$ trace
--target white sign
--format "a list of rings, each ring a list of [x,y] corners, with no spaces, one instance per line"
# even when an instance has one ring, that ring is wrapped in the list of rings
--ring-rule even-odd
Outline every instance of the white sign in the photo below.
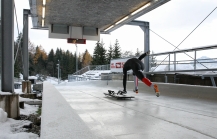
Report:
[[[123,58],[121,59],[112,59],[110,62],[110,66],[111,72],[123,72],[123,68],[124,64],[129,58]]]
[[[131,58],[120,58],[118,59],[111,59],[110,64],[110,68],[111,72],[116,72],[120,73],[121,72],[122,74],[123,70],[123,69],[125,62],[129,59]],[[130,70],[126,72],[131,73],[132,73],[132,70]],[[133,58],[137,58],[139,57],[135,57]],[[144,63],[143,59],[142,62],[143,63]]]

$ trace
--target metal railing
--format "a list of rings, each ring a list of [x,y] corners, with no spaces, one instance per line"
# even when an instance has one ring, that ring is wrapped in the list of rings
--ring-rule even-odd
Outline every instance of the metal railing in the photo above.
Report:
[[[150,62],[149,65],[149,72],[144,72],[144,74],[165,74],[165,78],[165,83],[167,83],[167,76],[166,74],[173,73],[183,73],[181,72],[187,73],[193,75],[201,76],[202,79],[204,79],[204,77],[210,77],[212,84],[212,85],[216,87],[216,83],[215,82],[214,77],[217,77],[217,58],[212,58],[206,59],[208,58],[201,59],[197,59],[197,52],[200,51],[212,49],[217,49],[217,45],[214,45],[212,46],[198,47],[196,48],[180,50],[153,54],[150,55],[150,56],[152,60],[154,56],[158,56],[167,55],[169,60],[165,61],[164,60],[160,62],[161,61]],[[177,57],[176,56],[177,53],[184,53],[189,57],[193,60],[176,60]],[[185,52],[194,52],[194,57],[192,57],[188,54]],[[165,70],[160,70],[156,71],[157,68],[161,68],[159,67],[163,65],[166,67],[162,68]],[[184,70],[183,68],[179,69],[178,67],[182,65],[182,66],[185,65],[187,66]],[[172,62],[170,59],[172,54],[174,56],[174,60]],[[156,66],[152,67],[152,66],[156,64]]]
[[[200,47],[190,49],[186,49],[174,51],[159,53],[149,55],[150,57],[151,58],[157,56],[168,55],[168,59],[170,60],[164,61],[155,61],[157,66],[153,67],[154,64],[150,62],[149,65],[149,72],[146,72],[146,74],[160,73],[177,72],[190,72],[207,71],[211,71],[214,73],[216,73],[217,69],[217,58],[203,59],[196,59],[197,55],[197,51],[207,50],[212,49],[217,49],[217,45],[212,46]],[[192,59],[193,60],[175,60],[177,59],[176,54],[179,53],[184,53]],[[177,68],[179,65],[183,65],[184,64],[189,65],[189,68],[187,69],[177,70]],[[165,65],[168,67],[163,70],[157,71],[155,70],[161,66],[161,65]],[[210,68],[207,64],[209,63],[216,64],[216,68]],[[194,58],[185,53],[187,52],[194,52]],[[175,56],[174,57],[174,60],[171,60],[171,55]],[[191,65],[192,67],[192,68],[190,67]]]
[[[108,65],[91,65],[87,66],[76,72],[70,75],[80,75],[88,71],[93,70],[110,70],[110,64],[106,64]]]
[[[94,72],[97,70],[110,70],[110,64],[106,64],[108,65],[91,65],[87,66],[76,72],[72,74],[69,74],[68,76],[68,80],[69,82],[74,81],[82,81],[91,79],[91,75],[96,73]],[[87,71],[89,75],[85,76],[82,76],[82,74],[86,73]]]

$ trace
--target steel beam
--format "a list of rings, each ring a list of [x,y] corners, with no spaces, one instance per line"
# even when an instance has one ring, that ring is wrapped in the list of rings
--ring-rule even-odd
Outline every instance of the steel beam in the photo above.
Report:
[[[194,70],[196,70],[196,49],[194,52]]]
[[[150,37],[149,32],[149,22],[142,21],[138,21],[134,20],[135,21],[132,21],[126,24],[128,25],[132,25],[139,26],[144,32],[144,52],[146,52],[150,50],[150,45],[149,41],[150,39],[149,35]],[[146,56],[144,59],[144,63],[145,67],[144,72],[148,72],[149,70],[149,56]]]
[[[174,53],[174,71],[176,71],[176,53]]]
[[[172,73],[185,72],[193,72],[197,71],[195,72],[202,71],[217,71],[217,68],[213,68],[215,69],[204,69],[190,70],[183,70],[169,71],[163,71],[149,72],[145,72],[145,74],[156,74],[160,73],[164,74],[167,73]],[[204,77],[205,77],[205,76],[204,75]],[[214,77],[214,76],[213,75],[213,77]]]
[[[216,87],[216,86],[215,82],[214,77],[210,77],[211,81],[213,86]]]
[[[149,33],[149,22],[145,22],[145,24],[144,29],[145,27],[144,36],[144,46],[145,44],[144,48],[144,52],[150,51],[150,47],[149,43],[150,45],[149,41],[150,42],[149,38],[150,40]],[[149,70],[149,56],[147,56],[144,58],[145,70],[143,71],[148,72]]]
[[[214,77],[217,77],[217,75],[213,74],[209,74],[211,75],[202,75],[201,78],[204,79],[206,77],[210,77],[211,81],[213,86],[216,87],[216,83],[215,82]]]
[[[14,91],[14,0],[1,0],[1,8],[2,16],[1,14],[2,20],[2,33],[1,31],[2,39],[2,67],[1,65],[2,71],[1,86],[2,86],[1,90],[4,92],[9,92],[13,93]]]
[[[23,43],[22,50],[23,54],[22,52],[23,56],[23,80],[27,81],[29,76],[29,60],[28,45],[28,29],[29,25],[28,20],[28,15],[30,14],[30,10],[26,9],[24,9],[23,12]]]
[[[169,56],[169,60],[168,71],[170,71],[170,53]]]

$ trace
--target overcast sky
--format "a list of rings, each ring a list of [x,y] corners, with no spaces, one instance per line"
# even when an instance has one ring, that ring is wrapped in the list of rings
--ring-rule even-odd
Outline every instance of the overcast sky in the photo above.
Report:
[[[217,7],[217,0],[172,0],[167,3],[152,11],[142,16],[137,19],[138,20],[146,21],[150,23],[150,29],[157,33],[170,42],[176,46],[207,16],[213,9]],[[105,44],[106,49],[108,49],[109,45],[114,43],[115,39],[118,39],[121,47],[122,51],[132,51],[135,53],[137,48],[142,52],[144,48],[144,36],[143,32],[139,27],[126,25],[113,32],[109,35],[101,35],[100,39],[101,38]],[[204,46],[213,45],[217,44],[217,8],[185,41],[181,44],[179,48],[181,49]],[[57,47],[60,47],[64,50],[69,50],[74,53],[76,49],[74,44],[67,44],[67,41],[62,39],[48,39],[48,31],[29,29],[29,39],[36,45],[42,45],[47,53],[53,48],[55,51]],[[155,53],[167,51],[171,51],[175,48],[151,32],[150,33],[150,50],[155,52]],[[15,2],[17,9],[19,29],[22,30],[23,14],[23,9],[29,9],[29,0],[15,0]],[[92,55],[95,45],[96,41],[87,41],[87,45],[78,45],[78,50],[81,54],[87,49]],[[216,57],[217,50],[213,51],[206,51],[198,52],[198,57],[201,56]],[[17,33],[16,22],[15,25],[15,38],[17,37]],[[29,24],[31,29],[32,25],[31,18],[29,18]]]

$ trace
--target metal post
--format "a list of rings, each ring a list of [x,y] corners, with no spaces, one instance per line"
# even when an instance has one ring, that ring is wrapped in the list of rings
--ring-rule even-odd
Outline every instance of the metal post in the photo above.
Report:
[[[139,21],[134,21],[136,20],[132,21],[126,24],[131,25],[135,25],[140,27],[144,32],[144,52],[145,52],[150,50],[149,41],[149,22]],[[147,56],[144,58],[144,62],[145,68],[144,72],[149,72],[149,56]]]
[[[176,53],[174,53],[174,71],[176,71]]]
[[[58,65],[57,63],[58,67],[58,85],[59,83],[59,69],[60,65],[59,64],[59,59],[58,61]]]
[[[146,52],[150,50],[149,41],[149,22],[144,22],[144,52]],[[149,56],[147,56],[144,58],[145,70],[143,71],[148,72],[149,72]]]
[[[61,67],[60,69],[60,82],[61,80]]]
[[[168,82],[166,73],[165,75],[165,83],[167,83]]]
[[[194,70],[196,70],[196,51],[195,49],[194,60]]]
[[[23,80],[27,81],[28,80],[29,72],[29,60],[28,45],[28,25],[29,27],[28,20],[28,15],[30,14],[30,10],[26,9],[24,9],[23,12],[23,26],[24,24],[23,29],[23,48],[22,46],[23,58],[22,56],[23,60]]]
[[[76,73],[77,75],[78,68],[78,64],[77,51],[77,44],[75,44],[76,46]]]
[[[2,29],[1,33],[2,41],[2,66],[1,64],[2,73],[1,90],[4,92],[9,92],[13,93],[14,91],[14,0],[1,0],[1,11]]]
[[[215,81],[213,76],[210,76],[211,81],[213,86],[216,87]]]
[[[170,71],[170,53],[169,56],[169,60],[168,71]]]

